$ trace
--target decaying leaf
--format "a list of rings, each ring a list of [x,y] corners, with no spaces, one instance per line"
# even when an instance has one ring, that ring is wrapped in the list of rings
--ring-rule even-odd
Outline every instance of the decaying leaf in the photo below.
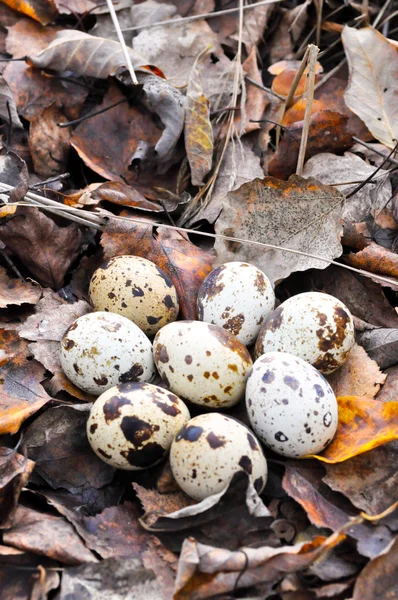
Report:
[[[292,176],[287,183],[267,176],[264,180],[257,179],[243,185],[237,190],[229,193],[223,203],[223,210],[215,225],[216,233],[286,247],[294,250],[307,252],[324,260],[233,241],[216,240],[217,264],[230,261],[247,261],[262,269],[273,282],[283,279],[293,272],[314,268],[322,269],[329,265],[327,261],[335,258],[342,253],[340,242],[343,196],[337,189],[321,184],[312,179],[306,180],[297,176]]]
[[[43,369],[38,363],[31,361],[28,366],[23,366],[15,368],[9,368],[6,372],[0,385],[0,435],[8,433],[12,434],[17,432],[25,420],[35,413],[51,399],[40,383],[43,378]]]
[[[398,328],[382,328],[366,330],[358,335],[358,341],[364,348],[370,357],[375,360],[381,369],[385,369],[398,363]]]
[[[307,160],[318,153],[325,152],[341,153],[352,146],[352,133],[347,129],[348,120],[348,116],[329,110],[321,110],[311,116],[311,118],[305,157]],[[296,168],[304,121],[300,121],[285,128],[282,140],[269,165],[268,170],[269,175],[285,180],[294,172]]]
[[[371,515],[376,515],[381,513],[391,506],[397,499],[398,473],[396,466],[396,462],[398,447],[398,442],[394,441],[361,454],[341,463],[331,464],[325,464],[327,474],[323,479],[331,489],[343,493],[358,508]]]
[[[212,166],[213,154],[213,130],[210,121],[210,114],[209,101],[206,97],[203,91],[198,63],[200,57],[195,62],[191,70],[190,77],[188,82],[185,118],[185,144],[187,155],[191,170],[191,180],[193,185],[202,185],[204,177],[208,174]]]
[[[398,401],[382,402],[373,399],[351,396],[343,396],[338,398],[339,416],[339,422],[337,430],[332,442],[321,455],[311,455],[307,458],[313,457],[327,463],[338,463],[392,441],[398,439]]]
[[[397,598],[397,564],[398,538],[395,538],[387,548],[377,557],[370,562],[365,567],[359,576],[354,587],[353,596],[353,600],[373,600],[376,598],[384,598],[394,600]]]
[[[381,372],[377,363],[369,357],[365,351],[361,346],[355,345],[351,350],[347,360],[341,368],[327,377],[327,379],[333,390],[336,396],[362,396],[370,399],[375,397],[381,386],[386,381],[386,375]]]
[[[102,236],[101,243],[105,252],[105,259],[119,255],[130,254],[144,257],[158,265],[171,279],[176,287],[180,303],[180,309],[185,319],[196,319],[196,299],[199,288],[203,280],[211,270],[214,257],[212,252],[198,248],[179,232],[163,228],[154,233],[152,225],[139,225],[131,223],[127,220],[119,221],[115,219],[110,221]]]
[[[397,279],[395,285],[393,279],[392,286],[398,286],[398,254],[387,249],[373,242],[368,246],[362,250],[356,253],[350,253],[346,259],[351,266],[373,273]]]
[[[81,231],[73,224],[65,227],[60,227],[50,218],[35,208],[18,207],[15,217],[5,225],[0,228],[0,238],[11,252],[23,261],[34,277],[43,285],[58,289],[62,286],[66,272],[78,254],[82,237]]]
[[[0,119],[7,123],[11,120],[11,127],[22,127],[22,124],[19,118],[16,107],[14,99],[11,91],[5,79],[0,76]]]
[[[173,513],[187,506],[195,504],[195,502],[181,490],[171,493],[160,493],[156,490],[152,489],[147,489],[134,482],[133,487],[145,511],[145,516],[144,517],[147,524],[155,521],[161,516],[166,516],[170,513]]]
[[[59,561],[63,563],[72,565],[89,562],[97,562],[96,558],[86,547],[70,524],[63,518],[39,512],[19,505],[14,516],[12,527],[3,533],[3,539],[5,543],[20,549],[30,551]]]
[[[194,538],[188,538],[184,543],[180,557],[174,599],[179,600],[198,600],[224,594],[244,588],[267,583],[274,584],[286,573],[290,573],[308,568],[314,561],[326,551],[336,546],[344,539],[343,535],[334,533],[330,538],[316,537],[309,543],[303,542],[293,545],[274,549],[267,546],[252,548],[247,547],[233,551],[226,550],[198,543]]]
[[[34,462],[28,459],[14,450],[4,447],[0,447],[0,528],[6,528],[11,526],[16,507],[21,490],[27,482],[34,468]]]
[[[398,105],[397,101],[398,93],[398,57],[396,49],[379,31],[370,27],[366,27],[359,29],[345,26],[342,33],[342,39],[348,61],[350,73],[349,84],[345,93],[345,101],[348,107],[362,119],[374,137],[388,147],[393,148],[398,138]]]
[[[155,212],[160,212],[164,210],[160,204],[148,200],[135,188],[118,181],[110,181],[105,183],[99,183],[91,184],[84,189],[67,196],[64,200],[65,204],[71,206],[85,207],[90,206],[98,206],[101,202],[106,201],[120,206],[133,208],[139,210]],[[167,208],[169,212],[176,209],[178,205],[176,202],[171,206],[167,203]]]
[[[61,110],[54,105],[45,108],[41,114],[33,118],[31,122],[30,129],[29,143],[35,172],[44,178],[48,178],[60,173],[65,172],[70,147],[69,140],[71,133],[69,128],[60,128],[57,123],[65,123],[67,119]]]
[[[53,21],[57,14],[57,10],[53,0],[3,0],[9,7],[22,13],[38,21],[44,26]]]
[[[0,266],[0,308],[4,308],[11,305],[20,305],[24,303],[35,304],[39,301],[42,293],[40,287],[29,282],[19,279],[8,277],[6,269]]]

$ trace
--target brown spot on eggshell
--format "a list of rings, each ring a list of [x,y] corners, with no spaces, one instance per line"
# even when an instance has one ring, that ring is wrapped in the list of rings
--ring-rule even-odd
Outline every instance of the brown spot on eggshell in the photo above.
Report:
[[[203,300],[209,300],[213,298],[222,291],[225,287],[223,283],[219,281],[219,277],[225,267],[221,265],[210,272],[207,276],[202,283],[199,293],[198,304],[201,305]]]
[[[191,381],[193,380],[194,376],[191,374],[190,373],[187,377],[188,381],[192,382]]]
[[[209,334],[216,338],[222,345],[238,355],[242,361],[248,364],[252,363],[250,355],[246,347],[232,334],[228,332],[222,328],[211,324],[207,324]]]
[[[101,377],[93,377],[94,382],[98,385],[103,386],[108,384],[108,378],[104,375],[99,376]]]
[[[166,308],[171,309],[175,307],[175,304],[171,296],[170,295],[166,295],[163,299],[162,301]]]
[[[213,378],[217,380],[219,379],[219,376],[217,372],[213,372],[212,375]]]
[[[256,451],[260,450],[259,449],[258,445],[253,435],[249,433],[247,433],[247,438],[250,446],[252,450]]]
[[[259,272],[257,272],[256,277],[254,283],[254,287],[259,291],[257,292],[263,293],[265,292],[267,288],[267,284],[265,278],[263,274]]]
[[[137,450],[131,448],[121,451],[120,453],[127,461],[130,465],[139,468],[144,468],[153,465],[163,458],[166,452],[166,450],[159,444],[155,442],[148,442],[139,449]]]
[[[203,373],[203,376],[207,379],[211,378],[210,377],[210,372],[207,371]]]
[[[229,396],[231,392],[233,388],[233,387],[229,385],[230,386],[226,386],[224,389],[224,393],[228,394]]]
[[[72,349],[75,345],[75,341],[69,338],[65,338],[62,340],[62,344],[65,349],[66,350],[68,351]]]
[[[191,355],[186,355],[184,359],[185,363],[189,365],[193,363],[192,362],[193,360]]]
[[[163,363],[167,363],[169,360],[169,356],[166,347],[162,344],[157,343],[155,349],[155,361]]]
[[[77,364],[78,363],[74,363],[73,366],[74,371],[79,375],[83,374],[82,373],[81,370]]]
[[[166,284],[169,288],[173,287],[173,284],[170,278],[157,266],[156,267],[156,268],[160,277],[164,280]]]
[[[262,489],[264,484],[263,478],[261,476],[254,481],[254,486],[255,490],[259,493]]]
[[[112,324],[108,322],[109,323],[102,324],[102,328],[106,331],[112,333],[118,331],[121,327],[122,325],[119,323],[112,323]]]
[[[128,398],[121,396],[113,396],[104,403],[103,410],[105,420],[108,423],[114,420],[120,416],[121,414],[120,410],[122,406],[131,404]]]
[[[97,423],[93,423],[92,425],[91,423],[90,429],[90,433],[93,434],[94,434],[94,433],[98,427],[98,424]]]
[[[144,292],[141,288],[135,285],[134,286],[132,289],[132,295],[135,297],[143,297],[145,293]]]
[[[170,416],[174,417],[181,413],[181,412],[177,407],[173,405],[171,406],[165,402],[163,402],[159,400],[154,398],[153,401],[164,413]]]
[[[245,320],[243,313],[241,313],[229,319],[228,319],[224,325],[223,323],[223,328],[230,332],[234,335],[237,336],[241,330]]]
[[[159,430],[159,425],[149,423],[134,416],[123,416],[120,427],[125,437],[135,448],[139,448],[143,443],[151,438],[154,432]]]
[[[269,370],[265,372],[262,377],[262,381],[266,384],[272,383],[275,379],[275,374],[273,371]]]
[[[209,444],[212,449],[216,449],[225,445],[225,438],[220,437],[222,436],[217,436],[214,432],[210,432],[207,436],[206,438]]]
[[[109,292],[108,294],[108,298],[112,299],[116,297],[115,293],[113,292]]]
[[[148,324],[152,325],[156,325],[163,317],[162,316],[158,317],[150,316],[148,316],[146,317]]]
[[[97,448],[97,452],[105,458],[109,460],[112,458],[111,455],[107,454],[103,449],[99,448]]]
[[[241,457],[238,464],[244,471],[250,475],[252,472],[252,462],[250,458],[247,456],[245,455]]]
[[[228,364],[228,369],[229,369],[234,372],[236,373],[238,372],[238,368],[236,364]]]
[[[294,390],[296,390],[299,388],[299,384],[298,380],[295,377],[287,375],[283,378],[284,383],[289,387]]]
[[[118,378],[121,383],[132,382],[137,381],[144,371],[143,366],[139,363],[134,363],[130,368],[129,370],[122,374]]]

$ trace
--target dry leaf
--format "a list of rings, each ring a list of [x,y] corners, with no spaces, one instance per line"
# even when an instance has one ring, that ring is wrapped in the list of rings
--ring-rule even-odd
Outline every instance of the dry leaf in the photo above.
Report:
[[[355,583],[352,600],[366,600],[385,599],[394,600],[398,597],[397,592],[397,564],[398,538],[395,538],[387,548],[377,557],[368,563],[358,577]]]
[[[351,253],[346,257],[346,261],[352,266],[369,272],[397,279],[395,285],[398,286],[398,258],[398,254],[373,242],[368,246],[362,250],[356,253]]]
[[[51,219],[35,208],[18,207],[15,218],[0,228],[0,238],[11,252],[19,258],[41,284],[58,289],[62,287],[65,275],[71,265],[78,255],[82,237],[81,231],[74,224],[66,227],[60,227]]]
[[[398,363],[398,328],[377,328],[375,329],[366,330],[358,334],[358,343],[363,346],[370,357],[375,360],[381,369],[385,369]]]
[[[345,101],[348,107],[362,119],[374,137],[388,147],[393,148],[398,138],[398,57],[396,48],[378,31],[370,27],[359,29],[345,26],[342,33],[342,39],[347,57],[350,73],[349,83],[345,95]]]
[[[200,73],[198,66],[200,56],[192,67],[188,83],[187,94],[187,99],[185,113],[185,145],[188,159],[191,170],[191,180],[193,185],[202,185],[204,177],[208,174],[212,166],[213,152],[213,133],[212,126],[210,122],[210,114],[209,101],[203,91]]]
[[[324,258],[325,262],[314,258],[232,241],[216,240],[217,264],[232,261],[245,261],[253,264],[265,272],[273,282],[281,280],[294,271],[302,271],[312,268],[324,269],[329,261],[341,255],[342,249],[340,244],[341,218],[343,207],[343,196],[337,189],[321,184],[312,179],[306,180],[297,176],[292,176],[287,183],[267,176],[263,181],[257,179],[243,185],[237,190],[229,193],[223,203],[223,210],[215,226],[216,233],[271,244],[282,246]]]
[[[53,0],[1,0],[11,8],[28,16],[44,25],[51,23],[57,15],[57,10]]]
[[[22,489],[26,484],[34,468],[34,462],[19,454],[14,450],[0,446],[0,528],[6,528],[12,525],[13,518],[20,493]]]
[[[363,396],[370,399],[375,397],[381,386],[386,381],[386,375],[381,372],[377,363],[369,357],[362,347],[355,344],[351,350],[347,360],[341,368],[327,377],[327,379],[333,390],[336,396]]]
[[[9,277],[6,270],[2,267],[0,267],[0,308],[4,308],[11,305],[20,305],[24,303],[32,304],[36,304],[40,299],[42,292],[40,287],[29,282],[19,279]]]
[[[13,95],[5,79],[0,76],[0,118],[8,124],[11,118],[10,126],[15,127],[22,128],[23,126],[19,118],[16,107]]]
[[[352,133],[347,129],[348,117],[342,114],[328,110],[321,110],[311,116],[308,138],[305,157],[307,160],[313,156],[322,152],[327,152],[340,153],[352,146]],[[269,175],[285,180],[296,170],[298,156],[302,132],[304,121],[300,121],[285,128],[283,137],[268,167],[268,171]]]
[[[325,449],[321,455],[310,455],[306,458],[314,458],[327,463],[338,463],[373,449],[398,438],[398,401],[388,402],[381,402],[373,399],[351,396],[343,396],[338,398],[339,418],[338,428],[331,444]]]
[[[66,171],[66,167],[70,148],[69,141],[71,133],[70,128],[60,128],[57,123],[66,123],[67,119],[61,110],[53,104],[44,109],[42,113],[32,119],[30,127],[29,143],[35,172],[45,179]]]
[[[398,446],[398,442],[394,441],[354,457],[341,463],[331,464],[325,464],[327,474],[323,479],[331,489],[340,492],[349,498],[353,505],[370,515],[376,515],[381,513],[392,505],[397,500],[398,473],[396,465]]]

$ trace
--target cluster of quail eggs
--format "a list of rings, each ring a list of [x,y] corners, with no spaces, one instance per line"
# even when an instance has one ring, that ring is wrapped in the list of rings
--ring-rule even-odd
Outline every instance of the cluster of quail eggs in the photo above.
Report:
[[[275,309],[275,296],[271,283],[265,274],[255,266],[244,262],[231,262],[218,266],[203,281],[197,299],[198,321],[178,321],[179,301],[173,282],[158,266],[146,259],[134,256],[116,256],[105,263],[92,275],[89,293],[94,311],[77,319],[66,331],[61,343],[61,363],[67,377],[79,388],[98,397],[93,404],[87,424],[87,436],[93,450],[102,460],[116,468],[128,470],[146,469],[158,463],[169,453],[172,472],[179,486],[194,499],[200,500],[224,489],[236,471],[245,471],[259,493],[263,490],[267,477],[267,462],[260,442],[269,449],[284,456],[297,458],[322,451],[332,440],[338,424],[337,400],[324,375],[331,373],[344,363],[354,343],[353,319],[347,307],[334,297],[323,293],[309,292],[291,297]],[[251,429],[223,412],[245,398]],[[186,402],[196,405],[204,413],[191,418]],[[152,384],[157,372],[162,386]]]

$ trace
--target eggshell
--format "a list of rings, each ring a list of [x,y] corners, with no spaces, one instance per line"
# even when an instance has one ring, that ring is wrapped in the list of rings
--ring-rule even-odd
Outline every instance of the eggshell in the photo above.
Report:
[[[219,413],[206,413],[198,416],[190,420],[180,431],[171,445],[170,456],[170,463],[173,474],[180,487],[189,495],[198,501],[223,490],[229,483],[235,473],[242,470],[248,474],[252,483],[259,493],[263,490],[267,477],[267,463],[259,442],[246,426],[234,419]]]
[[[247,381],[246,394],[246,404],[251,426],[260,439],[273,451],[288,457],[299,457],[320,452],[327,447],[334,437],[338,423],[338,405],[332,389],[323,376],[313,367],[302,359],[284,352],[270,352],[263,355],[254,363],[252,372]]]
[[[95,271],[91,279],[89,291],[91,302],[95,310],[107,311],[119,314],[131,320],[148,335],[153,335],[167,323],[176,320],[179,310],[177,292],[169,277],[154,263],[146,259],[135,256],[125,255],[111,258]]]
[[[93,312],[80,317],[67,329],[61,342],[60,353],[61,365],[67,377],[79,388],[89,393],[98,395],[118,383],[132,381],[148,381],[152,379],[155,373],[151,343],[142,331],[133,323],[124,317],[119,315],[103,312]]]
[[[179,321],[165,326],[157,334],[154,340],[154,353],[155,363],[160,375],[174,393],[197,404],[213,408],[222,408],[231,406],[237,403],[244,394],[245,383],[252,365],[252,360],[246,348],[230,333],[215,325],[197,321]]]
[[[307,361],[324,374],[329,374],[342,366],[347,359],[350,351],[355,342],[353,317],[347,307],[336,298],[330,295],[316,292],[307,292],[291,297],[283,303],[265,319],[260,331],[255,348],[255,354],[256,358],[269,351],[289,352]]]
[[[230,262],[219,266],[210,272],[201,285],[198,296],[197,303],[199,320],[212,323],[220,326],[234,334],[245,346],[254,342],[259,332],[264,318],[274,309],[275,297],[271,282],[263,272],[253,265],[243,262]]]
[[[157,386],[146,383],[125,383],[111,388],[102,394],[93,404],[87,424],[87,434],[90,445],[96,454],[105,462],[116,468],[128,470],[141,470],[152,466],[160,461],[168,452],[175,436],[183,425],[189,420],[190,415],[185,403],[172,393]]]

